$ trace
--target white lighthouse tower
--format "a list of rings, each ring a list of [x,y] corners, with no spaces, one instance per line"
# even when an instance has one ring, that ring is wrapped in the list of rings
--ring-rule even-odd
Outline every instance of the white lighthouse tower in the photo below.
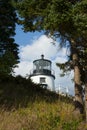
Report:
[[[54,71],[52,69],[52,62],[50,60],[44,59],[44,55],[41,55],[41,59],[38,59],[33,61],[33,69],[30,73],[30,77],[33,82],[38,84],[42,84],[40,85],[44,88],[50,89],[48,90],[54,91],[55,90],[55,86],[54,82],[55,78]]]

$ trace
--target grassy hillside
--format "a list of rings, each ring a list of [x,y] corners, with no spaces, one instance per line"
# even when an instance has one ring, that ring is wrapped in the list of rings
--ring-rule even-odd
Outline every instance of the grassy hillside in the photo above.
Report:
[[[86,127],[82,121],[82,117],[77,117],[73,110],[74,110],[73,102],[68,98],[60,97],[55,93],[53,92],[51,92],[45,89],[43,89],[38,85],[33,84],[29,79],[27,80],[19,76],[19,77],[14,78],[12,77],[1,77],[0,80],[0,130],[86,130]]]

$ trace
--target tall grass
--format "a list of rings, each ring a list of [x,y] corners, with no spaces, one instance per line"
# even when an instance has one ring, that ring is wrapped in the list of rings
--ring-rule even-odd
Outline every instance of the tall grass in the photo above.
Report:
[[[77,114],[76,116],[73,112],[74,107],[72,102],[70,99],[61,97],[59,101],[59,97],[56,93],[48,91],[49,90],[43,89],[38,85],[33,84],[29,79],[27,80],[21,77],[15,77],[17,78],[9,77],[5,77],[7,78],[2,78],[0,81],[0,130],[83,130],[81,129],[85,130],[85,127],[83,123],[82,122],[82,118],[80,117],[77,118]]]

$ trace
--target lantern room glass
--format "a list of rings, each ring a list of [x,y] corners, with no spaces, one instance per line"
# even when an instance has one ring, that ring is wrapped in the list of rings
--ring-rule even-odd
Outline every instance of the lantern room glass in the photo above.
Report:
[[[40,59],[33,62],[33,71],[34,73],[38,73],[51,74],[51,61],[43,59]]]

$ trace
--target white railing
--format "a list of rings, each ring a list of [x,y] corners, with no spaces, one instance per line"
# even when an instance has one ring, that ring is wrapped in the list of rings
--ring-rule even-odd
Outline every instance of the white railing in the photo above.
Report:
[[[54,77],[55,76],[55,72],[52,68],[51,73]]]

